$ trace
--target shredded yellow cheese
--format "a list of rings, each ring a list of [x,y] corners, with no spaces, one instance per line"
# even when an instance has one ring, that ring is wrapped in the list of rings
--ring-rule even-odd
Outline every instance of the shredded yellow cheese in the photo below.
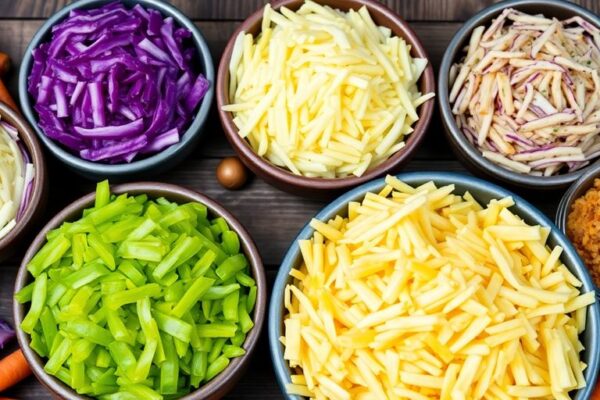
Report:
[[[550,248],[545,244],[549,231],[546,227],[528,225],[510,210],[512,199],[491,200],[484,208],[468,193],[457,195],[453,185],[438,188],[432,182],[413,188],[393,177],[387,177],[386,187],[378,193],[368,193],[362,201],[350,203],[347,217],[338,216],[328,221],[313,220],[310,225],[316,230],[312,238],[300,242],[303,264],[291,272],[292,281],[286,288],[283,344],[285,348],[284,357],[294,372],[287,392],[316,399],[505,399],[522,398],[569,399],[569,392],[586,386],[583,372],[586,366],[578,356],[583,347],[578,335],[585,329],[585,309],[596,300],[593,292],[580,293],[581,282],[560,262],[561,247]]]
[[[386,28],[375,25],[366,8],[345,12],[307,0],[296,12],[282,7],[280,11],[273,11],[268,3],[265,7],[261,34],[255,38],[251,34],[241,33],[235,42],[230,64],[229,105],[224,105],[222,110],[232,112],[240,136],[246,139],[257,154],[295,174],[313,177],[333,178],[351,175],[360,176],[368,169],[380,164],[404,147],[404,138],[412,132],[411,126],[419,119],[416,108],[433,97],[433,93],[421,94],[416,86],[427,65],[427,59],[412,58],[410,45]]]

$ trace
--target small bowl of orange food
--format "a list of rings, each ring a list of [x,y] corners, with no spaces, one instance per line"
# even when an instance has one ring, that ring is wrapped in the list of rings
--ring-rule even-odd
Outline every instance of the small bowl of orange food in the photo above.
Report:
[[[565,193],[558,207],[555,220],[556,224],[567,236],[573,244],[589,271],[596,286],[600,288],[600,162],[597,162],[573,184]]]

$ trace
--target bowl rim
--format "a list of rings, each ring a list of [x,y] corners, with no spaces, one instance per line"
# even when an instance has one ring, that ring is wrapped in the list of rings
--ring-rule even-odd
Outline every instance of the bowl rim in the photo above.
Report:
[[[243,346],[246,351],[244,355],[233,359],[227,367],[212,380],[181,398],[181,400],[207,399],[229,389],[241,376],[257,346],[266,314],[267,300],[267,283],[262,258],[251,236],[238,219],[219,203],[202,193],[176,185],[157,182],[136,182],[111,186],[111,194],[138,194],[154,192],[148,196],[152,198],[161,197],[169,198],[178,197],[187,201],[196,201],[206,206],[210,214],[224,218],[228,224],[239,236],[244,253],[248,259],[251,271],[257,285],[257,297],[253,317],[254,326],[248,333]],[[18,303],[13,297],[13,315],[17,340],[35,376],[48,390],[66,399],[85,399],[90,398],[76,392],[57,378],[44,371],[42,358],[30,348],[30,337],[19,327],[25,315],[25,305]],[[26,265],[45,242],[47,232],[59,226],[65,221],[80,217],[82,210],[94,204],[95,191],[79,198],[67,206],[52,218],[40,231],[28,248],[19,267],[14,288],[15,294],[30,281],[31,276],[27,270]],[[180,205],[185,201],[177,200]]]
[[[24,144],[34,166],[33,189],[30,195],[29,202],[25,211],[21,218],[11,230],[4,237],[0,239],[0,251],[9,245],[25,231],[33,220],[43,199],[44,191],[47,182],[45,158],[43,152],[34,132],[34,131],[26,120],[19,112],[14,110],[4,102],[0,102],[0,118],[15,127],[19,133],[19,137]]]
[[[238,134],[238,130],[233,122],[232,113],[223,111],[222,107],[229,103],[226,83],[229,79],[229,63],[237,36],[262,20],[264,5],[250,15],[235,31],[230,38],[220,60],[216,85],[216,93],[218,113],[224,133],[232,147],[248,167],[259,175],[267,176],[271,179],[291,187],[312,190],[338,190],[355,186],[368,181],[387,172],[398,168],[410,159],[426,135],[432,119],[435,103],[433,97],[418,107],[419,120],[413,125],[414,130],[405,141],[406,145],[379,165],[366,171],[359,177],[353,176],[338,178],[313,178],[297,175],[283,168],[276,166],[257,154]],[[355,8],[366,6],[371,13],[375,12],[387,18],[404,33],[401,37],[414,48],[412,53],[419,57],[427,59],[428,63],[419,81],[424,93],[435,93],[436,89],[435,76],[431,60],[419,37],[405,20],[389,8],[374,0],[344,0],[347,5],[344,9]],[[271,7],[275,9],[297,3],[299,0],[278,0],[272,2]],[[324,0],[316,1],[321,4]]]
[[[518,214],[543,226],[550,227],[551,231],[549,238],[557,244],[563,247],[563,256],[573,260],[569,267],[583,283],[583,288],[587,291],[596,290],[589,274],[574,248],[566,237],[543,212],[521,197],[508,190],[479,178],[455,172],[444,172],[428,171],[426,172],[408,172],[395,175],[400,180],[413,184],[419,182],[438,181],[452,182],[468,190],[476,189],[490,193],[496,198],[511,197],[522,210]],[[284,397],[289,400],[305,400],[302,396],[288,395],[284,386],[290,382],[288,363],[283,358],[283,345],[278,341],[281,334],[283,313],[282,309],[284,289],[289,279],[289,272],[295,265],[295,261],[300,255],[298,241],[311,238],[315,230],[307,223],[293,240],[282,261],[272,289],[268,313],[268,337],[271,356],[276,378]],[[333,217],[351,201],[361,200],[367,192],[376,192],[385,185],[385,178],[381,178],[362,185],[344,194],[327,205],[313,217],[322,221]],[[587,371],[591,371],[590,380],[595,382],[600,368],[600,341],[597,336],[589,335],[594,338],[586,349],[589,353],[589,362]],[[588,325],[585,327],[593,332],[600,332],[600,305],[597,301],[588,308]],[[595,385],[587,385],[585,389],[579,390],[576,399],[588,399]]]
[[[192,33],[192,38],[206,78],[210,83],[210,87],[202,101],[190,125],[181,136],[179,142],[161,151],[146,158],[135,160],[130,163],[107,164],[85,160],[68,151],[58,143],[46,136],[37,123],[38,116],[33,107],[33,101],[27,89],[29,76],[33,63],[32,51],[40,45],[53,26],[65,19],[71,10],[85,8],[92,8],[101,5],[102,0],[78,0],[62,8],[45,21],[35,33],[25,51],[19,71],[18,83],[19,91],[19,102],[26,118],[33,127],[38,137],[56,158],[70,167],[88,174],[117,176],[123,174],[134,174],[142,172],[172,158],[193,141],[196,136],[200,134],[207,120],[212,104],[214,93],[215,72],[212,56],[205,38],[200,30],[188,17],[175,7],[166,2],[155,0],[126,0],[126,4],[134,3],[160,11],[162,15],[172,17],[178,25],[187,29]]]
[[[592,186],[595,179],[600,177],[600,160],[599,160],[589,166],[581,176],[574,182],[571,185],[565,192],[560,201],[555,216],[555,223],[560,230],[568,237],[566,230],[567,226],[567,220],[572,204],[586,192]],[[585,190],[583,190],[583,186],[587,186]],[[589,182],[591,185],[588,187]]]
[[[590,166],[585,167],[573,172],[545,177],[541,177],[517,173],[494,163],[482,156],[481,152],[472,145],[458,128],[454,119],[449,101],[449,72],[452,65],[458,57],[462,55],[461,46],[467,41],[472,31],[478,26],[497,16],[502,10],[508,7],[539,6],[548,7],[563,10],[582,17],[600,28],[600,16],[597,16],[590,11],[576,4],[561,0],[505,0],[483,9],[467,20],[453,36],[443,55],[438,74],[437,100],[439,104],[442,121],[445,127],[446,135],[458,152],[477,168],[481,169],[497,179],[514,185],[526,187],[556,189],[565,187],[579,178]]]

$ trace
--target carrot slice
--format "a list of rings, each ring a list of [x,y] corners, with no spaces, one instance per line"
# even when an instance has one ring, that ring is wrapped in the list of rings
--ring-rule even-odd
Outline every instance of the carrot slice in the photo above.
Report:
[[[0,361],[0,392],[4,391],[27,377],[31,374],[31,370],[21,350],[19,349],[6,357]]]

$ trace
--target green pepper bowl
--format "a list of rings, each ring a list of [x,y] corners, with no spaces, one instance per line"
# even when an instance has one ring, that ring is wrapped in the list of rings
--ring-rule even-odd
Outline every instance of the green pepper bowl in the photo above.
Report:
[[[249,234],[236,218],[217,202],[202,194],[179,186],[153,182],[140,182],[111,186],[111,193],[136,195],[145,194],[152,198],[164,198],[177,203],[198,202],[206,206],[210,216],[223,218],[234,232],[238,234],[242,251],[248,259],[250,271],[257,285],[257,298],[252,317],[255,326],[248,332],[243,347],[246,351],[245,355],[232,359],[229,365],[212,380],[181,398],[183,400],[215,400],[221,398],[232,389],[245,372],[258,341],[266,313],[266,281],[263,264],[259,253]],[[89,399],[89,397],[77,393],[70,387],[44,370],[45,361],[30,347],[30,336],[20,328],[29,307],[13,299],[13,312],[17,338],[25,357],[37,379],[46,387],[53,397],[62,399],[75,400]],[[95,193],[91,193],[70,204],[49,221],[36,236],[23,257],[16,279],[15,294],[31,282],[33,277],[27,270],[27,264],[45,243],[47,233],[58,227],[63,223],[81,218],[83,210],[94,205]]]

